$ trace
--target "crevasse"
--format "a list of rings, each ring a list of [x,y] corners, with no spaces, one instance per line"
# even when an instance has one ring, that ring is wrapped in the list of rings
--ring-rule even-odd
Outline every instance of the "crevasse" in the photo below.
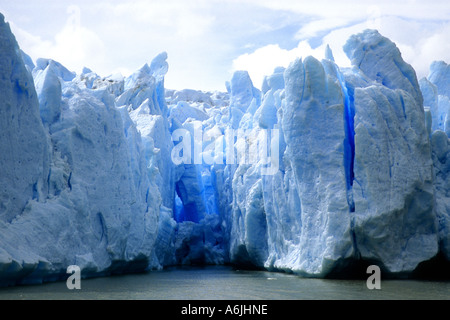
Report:
[[[355,141],[354,118],[355,114],[353,89],[348,87],[342,74],[338,69],[337,71],[338,79],[340,83],[344,97],[344,112],[345,130],[344,153],[344,164],[346,177],[347,195],[347,199],[350,213],[355,211],[355,206],[353,198],[354,167],[355,151]]]

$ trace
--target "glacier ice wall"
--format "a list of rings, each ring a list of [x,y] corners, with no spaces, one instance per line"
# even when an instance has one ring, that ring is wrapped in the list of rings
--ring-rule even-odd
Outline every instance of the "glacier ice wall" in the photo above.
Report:
[[[0,111],[0,286],[65,279],[67,265],[80,265],[83,277],[153,269],[175,264],[232,264],[246,267],[282,270],[313,277],[348,275],[358,263],[379,264],[384,272],[396,275],[411,274],[417,267],[441,254],[450,261],[449,148],[448,140],[449,68],[444,62],[433,63],[428,77],[418,81],[412,67],[404,62],[395,44],[374,30],[351,36],[344,49],[352,63],[352,68],[338,68],[328,47],[323,61],[310,57],[295,60],[288,68],[279,67],[264,79],[261,90],[256,89],[247,71],[236,71],[226,84],[227,92],[204,92],[188,89],[178,91],[164,89],[164,76],[168,71],[167,54],[163,52],[130,76],[113,75],[101,77],[87,67],[78,75],[51,59],[38,59],[35,64],[19,47],[1,15]]]
[[[259,130],[268,119],[274,119],[283,135],[280,163],[284,164],[274,176],[260,176],[257,166],[239,167],[234,174],[232,191],[235,195],[233,206],[235,216],[230,243],[238,242],[234,260],[268,268],[287,270],[310,276],[325,276],[337,270],[344,270],[356,261],[379,264],[386,272],[399,274],[411,272],[422,262],[433,258],[438,252],[437,220],[434,209],[433,170],[430,142],[426,128],[421,91],[413,69],[403,61],[399,51],[393,43],[374,30],[350,37],[344,49],[352,62],[353,68],[340,70],[333,60],[326,59],[321,62],[311,57],[293,62],[284,72],[284,89],[282,93],[275,87],[271,88],[268,80],[264,87],[265,94],[261,108],[254,114],[265,115],[259,118]],[[260,112],[270,104],[272,105],[271,113]],[[280,98],[273,99],[274,94]]]
[[[151,163],[157,162],[158,150],[149,142],[142,139],[128,113],[116,107],[113,91],[122,87],[114,81],[104,80],[93,74],[84,74],[77,78],[60,64],[48,59],[39,59],[33,71],[34,81],[24,63],[17,44],[2,16],[0,21],[2,92],[1,106],[2,120],[0,145],[1,153],[1,169],[0,280],[1,284],[31,283],[58,279],[64,275],[68,265],[78,264],[85,275],[105,274],[127,270],[143,270],[147,268],[160,266],[155,254],[155,246],[162,199]],[[152,95],[158,96],[158,84],[156,80]],[[92,89],[94,81],[99,88]]]
[[[1,139],[2,143],[0,147],[0,171],[1,178],[0,185],[1,200],[0,207],[0,216],[3,221],[11,222],[23,211],[29,199],[39,199],[47,190],[47,177],[49,173],[50,162],[49,151],[49,142],[40,118],[38,98],[34,86],[33,80],[22,60],[22,55],[15,40],[12,36],[8,26],[2,22],[0,32],[2,48],[1,53],[1,83],[2,93],[0,113],[1,117]]]
[[[449,151],[450,119],[449,115],[450,107],[450,66],[441,60],[431,63],[429,77],[420,79],[420,86],[424,95],[424,105],[430,114],[431,120],[431,128],[430,132],[431,136],[432,155],[435,177],[436,214],[438,222],[440,245],[441,251],[448,261],[450,258],[450,199],[448,195],[448,191],[450,187],[449,164]]]
[[[419,263],[435,256],[438,250],[434,207],[433,176],[430,144],[425,124],[422,95],[413,69],[401,59],[400,52],[391,41],[375,32],[367,32],[351,37],[344,49],[358,71],[352,74],[366,80],[367,84],[351,76],[346,80],[353,94],[354,114],[355,150],[353,196],[355,204],[354,221],[356,248],[363,259],[379,261],[391,272],[413,271]]]

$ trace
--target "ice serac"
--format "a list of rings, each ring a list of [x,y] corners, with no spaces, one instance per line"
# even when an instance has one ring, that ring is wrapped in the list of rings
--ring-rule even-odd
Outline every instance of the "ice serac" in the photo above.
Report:
[[[232,185],[233,189],[233,205],[231,214],[232,224],[230,239],[230,258],[231,262],[241,266],[263,268],[268,255],[267,219],[263,201],[262,184],[261,177],[256,166],[240,165],[234,173]]]
[[[231,80],[230,91],[231,98],[230,101],[230,121],[232,129],[237,129],[242,118],[249,108],[251,108],[252,102],[254,106],[259,106],[261,102],[261,94],[259,90],[254,87],[251,79],[247,71],[235,71]]]
[[[182,144],[177,137],[180,130],[188,135],[182,137],[189,142],[186,148],[190,150],[191,156],[176,166],[175,183],[175,199],[173,216],[176,221],[174,249],[175,253],[174,261],[178,264],[212,264],[223,263],[227,260],[228,252],[224,247],[223,216],[219,214],[217,200],[216,177],[216,169],[210,157],[218,159],[218,155],[214,155],[214,139],[222,134],[222,125],[216,123],[225,111],[226,107],[222,107],[225,101],[216,101],[217,94],[185,89],[181,91],[168,92],[169,116],[170,130],[174,133],[173,137],[175,146],[173,150],[176,152]]]
[[[74,72],[70,71],[66,68],[60,63],[51,59],[38,58],[36,62],[36,66],[33,70],[33,77],[35,77],[35,73],[40,71],[41,70],[45,70],[49,65],[53,65],[52,67],[54,71],[57,75],[59,77],[64,81],[70,81],[74,79],[76,75]]]
[[[430,113],[431,118],[430,129],[431,131],[440,130],[445,130],[445,123],[446,113],[441,112],[439,105],[438,95],[437,91],[437,87],[426,78],[422,78],[419,82],[420,88],[423,96],[424,102],[424,106]]]
[[[35,259],[36,255],[32,252],[25,252],[21,257],[17,257],[13,252],[19,243],[12,239],[9,226],[26,217],[28,204],[30,200],[37,203],[45,200],[48,189],[47,178],[50,170],[49,141],[39,115],[39,103],[31,74],[24,64],[21,52],[8,24],[4,22],[4,17],[0,13],[0,88],[1,92],[0,107],[0,232],[0,285],[10,281],[14,283],[16,278],[33,270],[37,265]],[[16,232],[19,239],[23,237],[25,231],[20,225],[12,234]]]
[[[432,153],[434,165],[435,179],[436,209],[436,213],[438,221],[438,228],[440,244],[440,249],[446,259],[450,262],[450,198],[448,195],[448,191],[450,187],[450,163],[449,140],[447,135],[442,130],[437,130],[432,133],[431,139],[432,147]]]
[[[341,260],[352,257],[353,249],[350,225],[350,210],[347,197],[346,173],[344,163],[344,143],[346,138],[345,127],[345,113],[344,98],[338,77],[325,71],[324,65],[313,57],[307,57],[304,61],[298,60],[289,66],[285,73],[286,93],[286,102],[283,106],[282,126],[287,147],[284,156],[290,163],[300,205],[295,211],[301,220],[300,236],[297,251],[297,256],[290,269],[299,273],[314,276],[324,276],[333,270]]]
[[[421,79],[421,88],[424,96],[428,98],[429,104],[424,104],[430,108],[432,118],[432,130],[441,130],[446,132],[448,137],[450,134],[450,66],[442,61],[434,61],[430,67],[430,72],[427,78]]]
[[[137,128],[141,135],[144,148],[149,166],[153,166],[158,169],[158,173],[153,177],[161,193],[162,206],[172,209],[174,196],[174,165],[171,160],[171,152],[173,144],[169,130],[168,116],[168,109],[165,101],[164,82],[164,75],[168,72],[167,55],[164,51],[153,59],[150,66],[146,65],[125,80],[125,92],[116,98],[116,105],[120,106],[125,105],[130,112],[131,119],[135,122]],[[154,163],[149,162],[152,158]]]
[[[288,270],[307,276],[323,277],[333,275],[344,275],[355,267],[371,263],[380,265],[385,272],[399,275],[410,274],[422,262],[430,260],[438,254],[439,237],[434,205],[433,166],[429,136],[430,130],[426,126],[422,94],[413,69],[403,61],[396,45],[375,31],[368,30],[351,38],[344,48],[354,65],[352,69],[340,69],[333,61],[331,51],[322,62],[310,57],[292,63],[284,73],[284,82],[272,82],[272,88],[268,80],[277,78],[277,72],[264,80],[262,102],[252,117],[248,111],[243,115],[239,125],[254,134],[264,128],[277,128],[281,131],[280,152],[282,158],[278,172],[268,176],[261,176],[259,164],[240,165],[234,170],[232,187],[233,201],[231,213],[230,256],[231,262],[278,270]],[[438,137],[439,147],[433,147],[443,160],[446,146]],[[447,225],[440,222],[441,243],[446,243]],[[441,174],[441,185],[445,185],[445,177]]]
[[[152,60],[151,65],[146,64],[137,71],[124,80],[124,91],[116,100],[116,104],[119,106],[126,105],[133,110],[137,109],[142,103],[148,99],[147,103],[150,109],[150,114],[158,115],[156,114],[167,116],[167,107],[165,102],[164,83],[164,75],[168,72],[167,53],[163,52]]]
[[[127,106],[116,107],[115,97],[122,81],[118,78],[100,78],[89,70],[77,77],[57,62],[49,59],[39,59],[33,72],[37,93],[30,72],[26,68],[15,39],[1,16],[0,33],[2,59],[0,65],[2,99],[0,107],[1,118],[0,157],[2,179],[0,183],[0,285],[9,285],[57,280],[66,277],[66,267],[73,264],[79,265],[84,277],[158,268],[168,261],[155,244],[157,237],[161,244],[170,243],[173,239],[171,211],[164,206],[164,201],[171,206],[173,196],[165,196],[171,187],[163,188],[161,173],[170,178],[171,171],[162,164],[170,164],[164,153],[164,144],[172,142],[157,125],[168,126],[164,115],[156,114],[148,133],[141,136],[129,115]],[[165,63],[157,58],[159,63],[152,67],[148,82],[154,86],[146,86],[159,110],[164,110],[163,76]],[[161,144],[159,149],[155,147],[153,138]],[[131,92],[139,92],[138,88],[133,87]],[[164,181],[170,186],[170,179]]]
[[[365,32],[352,36],[343,48],[352,62],[353,70],[346,73],[346,82],[353,90],[355,114],[354,120],[355,142],[354,177],[353,192],[355,207],[355,244],[361,259],[378,262],[386,271],[393,273],[412,272],[420,262],[430,259],[438,253],[438,244],[434,208],[433,175],[430,144],[424,118],[423,99],[413,68],[402,60],[400,52],[390,40],[382,36],[377,31],[367,30]]]
[[[30,75],[35,67],[35,65],[33,61],[30,56],[23,51],[21,49],[21,52],[22,58],[24,62],[26,67],[30,73]]]
[[[45,127],[49,128],[51,125],[59,120],[61,113],[61,92],[62,88],[56,64],[52,59],[45,68],[44,70],[37,70],[35,73],[35,85],[38,97],[39,98],[40,114],[42,121]]]
[[[448,191],[450,187],[449,149],[450,121],[449,113],[450,109],[450,69],[449,65],[442,61],[434,61],[430,67],[430,72],[427,78],[421,79],[421,88],[424,95],[430,101],[429,106],[432,120],[431,133],[432,154],[435,177],[436,213],[438,221],[438,226],[441,252],[446,259],[450,262],[450,213],[450,200],[448,196]]]
[[[261,161],[239,165],[234,172],[232,185],[233,199],[231,214],[230,251],[230,262],[240,265],[295,272],[302,275],[318,277],[324,276],[335,270],[341,270],[354,256],[347,190],[345,161],[346,127],[346,115],[344,94],[339,79],[337,66],[331,61],[320,62],[309,56],[305,61],[297,60],[286,69],[276,68],[274,74],[265,78],[262,102],[253,115],[247,110],[240,123],[240,128],[247,129],[249,149],[264,130],[279,130],[278,150],[279,166],[269,174],[263,174],[264,165]],[[238,140],[235,145],[237,151],[243,142]]]
[[[437,94],[442,95],[450,96],[450,65],[449,65],[443,61],[434,61],[430,67],[430,72],[427,78],[432,83],[437,86]]]
[[[278,121],[277,116],[281,101],[281,96],[284,89],[283,68],[277,68],[273,75],[266,77],[263,84],[264,99],[262,104],[259,98],[259,94],[255,97],[251,91],[247,90],[247,99],[250,103],[240,121],[236,136],[227,141],[227,153],[231,149],[236,152],[236,159],[227,168],[228,182],[232,181],[230,187],[232,197],[230,210],[227,221],[231,225],[229,239],[230,261],[238,265],[253,268],[265,268],[271,251],[270,225],[268,220],[271,213],[270,208],[266,207],[264,178],[267,171],[265,157],[254,158],[250,156],[262,145],[270,146],[270,142],[273,137],[273,130]],[[243,91],[231,90],[230,109],[237,96],[241,96]],[[239,73],[235,72],[230,87],[235,88]],[[279,155],[276,151],[276,165],[280,162]],[[226,198],[219,197],[219,202],[223,203]],[[232,132],[234,122],[228,130]],[[275,164],[275,169],[273,173],[279,169]]]
[[[366,30],[359,34],[351,36],[345,45],[344,50],[351,61],[352,65],[361,71],[366,76],[370,79],[390,89],[401,89],[409,93],[419,106],[423,104],[423,98],[418,83],[415,71],[411,66],[403,61],[399,50],[394,43],[387,38],[382,36],[375,30]]]
[[[23,61],[21,52],[8,24],[4,22],[4,17],[0,13],[0,88],[1,92],[0,109],[0,220],[4,222],[10,222],[22,214],[28,200],[33,199],[41,202],[47,193],[47,180],[50,164],[49,152],[50,148],[47,135],[40,119],[38,97],[35,90],[33,80]]]

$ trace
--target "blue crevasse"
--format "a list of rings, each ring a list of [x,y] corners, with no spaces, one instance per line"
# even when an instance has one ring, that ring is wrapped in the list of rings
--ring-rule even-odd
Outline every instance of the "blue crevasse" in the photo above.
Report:
[[[344,164],[346,176],[347,190],[347,199],[350,212],[355,212],[355,207],[353,197],[354,169],[355,147],[355,141],[354,118],[355,114],[354,103],[354,87],[348,86],[341,72],[336,65],[336,74],[343,92],[344,108],[345,135],[344,146]],[[327,51],[328,60],[334,61],[331,50],[328,46]]]

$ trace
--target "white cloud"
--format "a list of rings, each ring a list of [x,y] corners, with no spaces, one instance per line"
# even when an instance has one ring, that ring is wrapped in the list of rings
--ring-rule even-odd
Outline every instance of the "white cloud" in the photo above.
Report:
[[[315,20],[309,23],[304,26],[297,32],[296,37],[301,40],[306,39],[317,36],[321,32],[326,31],[344,26],[350,22],[346,19],[338,17],[335,18],[325,19],[321,19]]]
[[[120,3],[105,1],[97,2],[91,10],[99,16],[97,29],[106,45],[110,50],[111,60],[117,65],[135,70],[144,64],[150,62],[153,57],[163,51],[168,53],[169,72],[166,77],[165,85],[169,88],[181,89],[188,87],[207,90],[219,89],[224,90],[224,73],[220,64],[221,60],[227,53],[227,44],[220,40],[213,31],[213,26],[216,22],[215,17],[209,12],[211,3],[204,1],[152,1],[134,0]]]
[[[194,37],[202,35],[214,19],[203,12],[202,12],[207,6],[207,2],[201,1],[174,1],[172,0],[158,1],[131,0],[133,1],[120,2],[116,4],[108,2],[100,2],[95,5],[99,10],[111,12],[116,19],[111,23],[124,22],[129,22],[130,24],[124,28],[144,26],[151,26],[155,29],[147,29],[147,32],[164,31],[168,34],[186,37]]]
[[[276,66],[286,66],[297,57],[311,55],[322,58],[327,42],[332,49],[336,62],[343,67],[349,66],[349,62],[342,49],[349,36],[368,28],[376,28],[398,45],[405,60],[415,67],[419,75],[426,75],[430,62],[435,59],[450,61],[450,31],[449,27],[450,7],[447,1],[382,0],[364,1],[349,0],[333,1],[264,0],[194,1],[169,0],[159,1],[130,0],[126,1],[112,1],[100,0],[93,3],[86,0],[78,2],[80,10],[71,5],[66,13],[63,5],[48,5],[42,12],[46,17],[59,12],[58,19],[42,21],[34,9],[23,13],[16,4],[26,0],[17,0],[14,5],[8,5],[8,11],[16,23],[11,25],[21,47],[34,58],[46,57],[58,60],[71,70],[78,71],[85,65],[100,74],[105,75],[119,71],[129,74],[164,50],[168,53],[169,71],[166,77],[166,87],[179,89],[188,87],[207,90],[224,89],[224,81],[231,79],[231,71],[239,69],[248,70],[256,87],[260,86],[264,75],[271,74]],[[284,49],[292,44],[298,41],[298,46],[290,50]],[[32,30],[33,23],[41,27]]]
[[[333,18],[338,17],[351,20],[360,19],[364,19],[373,14],[374,9],[382,15],[401,15],[402,17],[416,19],[448,19],[450,10],[447,0],[432,0],[428,1],[412,0],[342,0],[338,1],[322,0],[307,1],[289,0],[280,0],[276,1],[268,0],[244,0],[244,2],[251,3],[277,10],[287,10],[320,18]]]
[[[404,60],[413,66],[416,71],[418,78],[427,76],[430,64],[435,60],[442,60],[450,62],[450,21],[444,22],[432,22],[417,20],[406,19],[392,16],[378,17],[375,27],[382,35],[388,38],[396,44],[400,51]],[[349,66],[349,62],[345,54],[342,49],[342,47],[350,36],[363,31],[364,29],[374,27],[370,20],[349,27],[333,30],[323,38],[323,42],[329,44],[332,49],[337,64],[341,66]]]
[[[368,11],[369,15],[366,19],[348,26],[335,28],[345,20],[331,19],[329,23],[327,19],[321,19],[306,25],[300,31],[301,37],[316,36],[319,31],[330,30],[322,39],[322,43],[319,47],[312,49],[307,40],[301,40],[296,48],[289,50],[282,49],[277,45],[271,45],[262,47],[238,57],[233,61],[233,70],[243,69],[248,71],[256,87],[260,86],[265,75],[270,75],[276,66],[286,66],[296,58],[311,55],[319,59],[323,58],[326,43],[330,45],[336,62],[340,67],[350,67],[350,62],[342,48],[351,35],[361,32],[368,28],[375,28],[383,35],[395,43],[400,50],[405,61],[413,66],[419,78],[427,76],[430,64],[435,60],[442,60],[450,62],[450,21],[444,22],[433,22],[389,16],[381,16],[375,7]]]
[[[444,60],[450,63],[450,7],[447,0],[422,1],[408,0],[395,1],[387,0],[366,1],[354,0],[329,1],[325,0],[310,1],[282,0],[277,1],[261,0],[246,0],[247,3],[253,3],[277,10],[288,10],[316,18],[302,26],[296,36],[301,42],[324,34],[321,46],[312,51],[321,55],[325,45],[329,44],[332,49],[337,64],[342,67],[349,67],[350,63],[342,49],[348,38],[353,34],[361,32],[367,28],[376,29],[396,43],[402,53],[403,58],[415,68],[419,78],[427,75],[429,66],[433,60]],[[275,49],[268,46],[243,55],[234,60],[233,69],[249,67],[249,73],[256,78],[256,85],[263,78],[262,73],[270,74],[274,65],[286,65],[287,57],[292,55],[305,56],[296,48],[291,50]],[[258,68],[257,60],[267,64]],[[279,63],[269,59],[279,59]],[[263,54],[266,50],[269,54]]]
[[[253,52],[249,54],[244,54],[233,60],[233,71],[240,70],[247,70],[255,87],[260,88],[265,75],[269,75],[273,73],[274,69],[279,66],[287,67],[289,63],[300,57],[305,57],[311,55],[322,59],[324,55],[324,47],[322,46],[313,50],[307,41],[300,41],[297,47],[291,50],[282,49],[277,44],[265,46],[257,49]]]
[[[11,28],[21,48],[34,59],[41,58],[50,58],[59,62],[71,70],[79,72],[87,64],[91,63],[95,65],[104,65],[106,61],[106,49],[104,43],[96,33],[80,24],[79,15],[79,8],[72,6],[68,10],[69,15],[65,25],[51,40],[43,40],[42,38],[22,29],[10,21]]]
[[[92,63],[96,65],[101,65],[106,56],[106,49],[100,38],[92,31],[84,27],[74,28],[66,27],[56,35],[54,45],[50,48],[49,53],[50,57],[54,58],[67,66],[72,68],[77,71],[81,70],[87,63]]]
[[[441,30],[429,37],[424,37],[418,40],[418,46],[404,45],[405,46],[399,45],[400,49],[404,51],[405,60],[409,61],[416,70],[417,75],[420,78],[428,75],[430,64],[436,60],[442,60],[448,63],[450,62],[450,23],[445,24]]]

